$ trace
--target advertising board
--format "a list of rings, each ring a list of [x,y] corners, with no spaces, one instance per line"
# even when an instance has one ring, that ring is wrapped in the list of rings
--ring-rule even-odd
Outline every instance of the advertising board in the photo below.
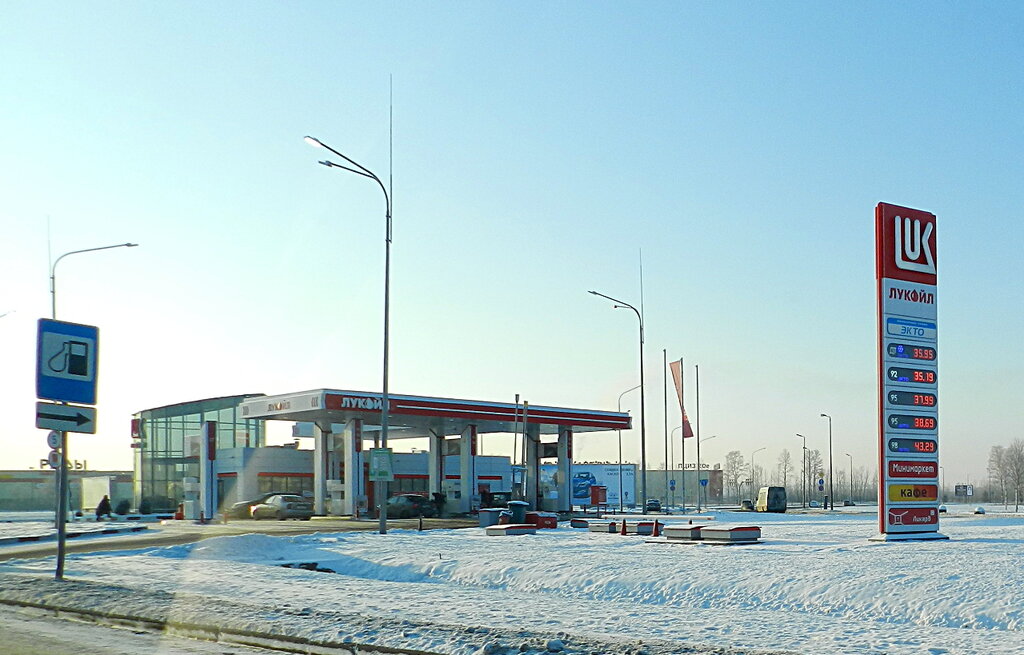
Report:
[[[605,486],[607,491],[606,501],[609,506],[618,506],[620,502],[619,464],[582,464],[572,463],[572,475],[571,482],[572,504],[577,506],[590,505],[590,490],[592,486]],[[636,485],[636,465],[623,463],[622,468],[622,504],[626,506],[634,505],[638,502],[635,491]],[[541,466],[541,487],[554,486],[553,475],[557,469],[555,465],[546,464]]]
[[[883,534],[938,536],[938,458],[939,426],[938,422],[937,275],[936,216],[927,212],[879,202],[875,212],[878,360],[878,422],[879,482],[879,532]]]

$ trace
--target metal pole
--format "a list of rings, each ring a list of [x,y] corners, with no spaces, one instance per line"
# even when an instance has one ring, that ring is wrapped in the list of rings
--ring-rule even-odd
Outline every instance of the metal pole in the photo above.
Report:
[[[619,458],[618,462],[619,478],[619,499],[620,513],[624,512],[623,501],[623,468],[621,428],[618,431],[618,452]],[[623,396],[639,388],[639,384],[621,393],[618,399],[618,405],[617,403],[618,412],[621,413],[621,404]]]
[[[701,501],[700,496],[703,485],[701,483],[702,476],[700,452],[700,413],[699,390],[699,365],[695,365],[695,380],[696,408],[695,417],[696,429],[695,433],[697,441],[696,448],[697,486],[697,494],[696,511],[698,514],[701,510]]]
[[[834,510],[835,499],[834,495],[833,478],[833,463],[832,440],[832,416],[822,413],[820,417],[825,417],[828,419],[829,427],[829,487],[830,509]]]
[[[798,433],[795,435],[803,440],[802,449],[802,482],[801,486],[802,494],[802,507],[806,509],[807,485],[807,458],[806,437]]]
[[[512,452],[511,462],[514,466],[516,463],[518,443],[519,399],[519,395],[518,392],[515,396],[514,423],[514,438]]]
[[[632,310],[637,316],[639,324],[640,381],[641,403],[640,413],[641,419],[641,456],[642,496],[641,500],[643,507],[642,512],[646,514],[647,489],[646,476],[646,441],[645,418],[644,355],[644,335],[643,318],[640,312],[633,305],[598,292],[592,290],[588,293],[599,296],[617,303],[613,308],[627,308]]]
[[[766,449],[768,447],[762,447],[753,451],[751,457],[751,493],[752,497],[754,496],[755,480],[755,475],[754,456],[756,453]]]
[[[384,194],[386,205],[384,305],[383,348],[383,367],[380,448],[387,448],[389,421],[389,391],[388,387],[389,361],[390,271],[392,233],[391,197],[383,182],[373,172],[341,153],[311,136],[306,136],[305,141],[311,145],[323,148],[342,158],[355,168],[328,161],[319,161],[320,164],[330,168],[339,168],[374,180],[379,186]],[[374,481],[374,494],[380,508],[379,515],[379,534],[387,534],[387,511],[386,504],[389,484],[385,481]]]
[[[667,410],[667,395],[668,391],[667,382],[667,349],[663,349],[663,411],[665,443],[665,496],[666,506],[672,505],[669,498],[669,447],[670,437],[668,429]]]
[[[853,503],[853,464],[852,455],[848,453],[845,453],[850,460],[850,499]]]
[[[62,580],[64,567],[66,547],[66,525],[69,500],[68,471],[68,445],[67,432],[59,431],[61,438],[61,463],[55,477],[55,481],[57,500],[55,511],[55,519],[58,542],[58,548],[55,579]],[[125,243],[71,251],[63,254],[52,263],[50,270],[51,318],[56,321],[56,289],[55,274],[58,263],[64,258],[71,255],[123,247],[137,247],[136,243]]]

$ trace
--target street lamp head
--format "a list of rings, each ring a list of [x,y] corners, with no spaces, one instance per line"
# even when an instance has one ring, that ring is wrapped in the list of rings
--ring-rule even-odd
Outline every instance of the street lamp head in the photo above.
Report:
[[[124,247],[136,247],[140,244],[132,243],[126,243],[125,242]]]
[[[322,143],[317,139],[311,136],[305,136],[304,139],[305,142],[314,147],[324,147]]]
[[[326,167],[334,167],[335,165],[334,163],[327,160],[322,160],[317,163]]]
[[[832,418],[829,415],[822,413],[821,412],[820,417]]]
[[[594,295],[599,295],[598,292],[591,290],[589,290],[588,293]]]

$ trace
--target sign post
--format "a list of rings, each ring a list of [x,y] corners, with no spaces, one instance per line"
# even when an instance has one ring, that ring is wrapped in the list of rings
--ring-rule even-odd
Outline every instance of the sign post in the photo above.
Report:
[[[936,216],[926,212],[879,202],[875,211],[878,359],[879,535],[871,539],[883,541],[949,538],[939,533],[937,345],[937,283]]]
[[[98,327],[47,319],[39,319],[37,338],[37,367],[36,386],[38,399],[56,401],[56,403],[36,403],[36,427],[56,430],[60,440],[59,453],[54,457],[55,448],[50,455],[49,463],[58,462],[57,485],[58,498],[56,517],[58,548],[55,578],[60,581],[63,577],[66,539],[66,524],[69,496],[67,431],[95,433],[95,408],[76,406],[68,403],[96,405],[96,388],[98,364]],[[51,435],[47,442],[57,441]]]

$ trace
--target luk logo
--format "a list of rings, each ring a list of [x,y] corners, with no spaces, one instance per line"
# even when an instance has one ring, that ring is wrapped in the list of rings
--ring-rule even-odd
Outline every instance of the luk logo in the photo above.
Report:
[[[895,250],[895,262],[897,267],[904,270],[934,275],[936,271],[933,249],[934,222],[925,222],[922,233],[922,220],[896,216],[894,220]]]

